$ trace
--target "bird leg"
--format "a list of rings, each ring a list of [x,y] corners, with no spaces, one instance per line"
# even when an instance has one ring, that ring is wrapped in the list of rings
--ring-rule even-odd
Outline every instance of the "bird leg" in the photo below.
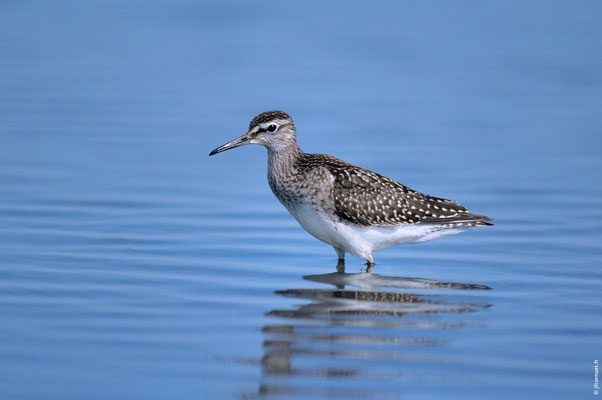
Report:
[[[368,258],[366,258],[366,272],[368,273],[372,273],[373,269],[375,264],[371,253],[370,253]]]
[[[336,267],[338,272],[345,272],[345,251],[342,249],[333,246],[336,253],[337,253],[338,257],[338,262]]]

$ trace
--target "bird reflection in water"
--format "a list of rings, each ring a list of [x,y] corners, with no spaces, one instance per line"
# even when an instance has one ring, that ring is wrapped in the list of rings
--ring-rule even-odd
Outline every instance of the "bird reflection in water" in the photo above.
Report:
[[[376,389],[349,388],[350,380],[389,380],[398,378],[404,372],[400,365],[438,362],[437,354],[424,351],[425,347],[445,346],[446,340],[434,332],[466,327],[467,323],[458,318],[444,318],[451,315],[481,311],[492,305],[475,302],[475,296],[461,295],[449,291],[478,291],[491,289],[485,285],[438,281],[421,278],[393,277],[370,273],[346,273],[340,264],[334,273],[304,276],[304,280],[331,285],[335,288],[307,288],[280,290],[276,294],[304,302],[289,309],[275,309],[265,314],[281,322],[263,327],[264,343],[264,355],[261,360],[262,372],[259,395],[300,395],[310,397],[321,397],[336,393],[335,397],[354,398],[384,397]],[[331,384],[337,380],[346,382],[335,389]],[[388,365],[388,371],[383,371],[382,365]],[[301,377],[304,384],[292,378]]]

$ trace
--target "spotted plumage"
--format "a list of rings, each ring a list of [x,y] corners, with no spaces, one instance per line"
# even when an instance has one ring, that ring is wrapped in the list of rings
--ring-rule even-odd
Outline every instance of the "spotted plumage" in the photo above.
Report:
[[[471,227],[490,224],[491,219],[483,215],[471,213],[464,207],[453,201],[420,193],[391,179],[328,155],[304,153],[299,147],[296,138],[296,131],[292,118],[282,111],[270,111],[258,115],[250,122],[248,133],[212,151],[211,155],[239,146],[252,143],[264,145],[268,150],[268,182],[275,195],[306,231],[317,238],[333,246],[342,263],[347,252],[367,260],[369,265],[373,264],[372,252],[381,250],[394,245],[410,243],[418,243],[461,232]]]
[[[306,173],[313,168],[322,167],[328,170],[334,179],[334,183],[331,194],[337,215],[344,219],[362,226],[391,226],[403,224],[465,224],[469,226],[485,225],[490,218],[477,214],[469,213],[467,209],[453,201],[420,193],[391,179],[369,170],[361,168],[331,156],[320,154],[303,154],[298,163],[300,170]]]

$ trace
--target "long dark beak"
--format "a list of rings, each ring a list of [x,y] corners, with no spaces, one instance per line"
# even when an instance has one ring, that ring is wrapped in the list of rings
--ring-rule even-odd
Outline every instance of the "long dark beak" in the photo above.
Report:
[[[237,147],[247,144],[249,144],[250,136],[249,138],[248,133],[245,133],[245,134],[215,149],[209,153],[209,156]]]

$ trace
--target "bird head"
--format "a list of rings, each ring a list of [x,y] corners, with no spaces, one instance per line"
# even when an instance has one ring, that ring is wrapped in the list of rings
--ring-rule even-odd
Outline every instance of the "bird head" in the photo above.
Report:
[[[271,150],[278,150],[296,142],[296,130],[292,118],[286,113],[282,111],[267,111],[258,115],[251,120],[248,131],[243,135],[211,151],[210,156],[233,148],[249,144],[259,144]]]

